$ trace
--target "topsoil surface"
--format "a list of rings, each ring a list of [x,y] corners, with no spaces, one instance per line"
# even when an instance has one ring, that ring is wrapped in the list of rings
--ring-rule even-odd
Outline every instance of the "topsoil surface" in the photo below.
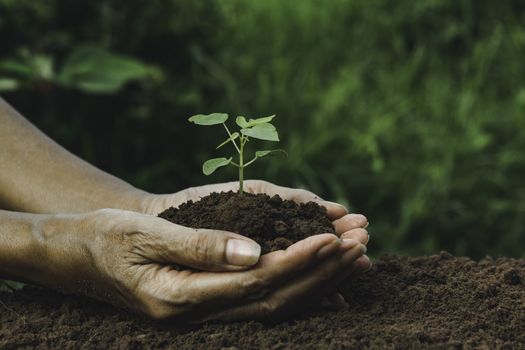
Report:
[[[62,295],[32,286],[13,293],[0,293],[0,349],[83,349],[157,349],[161,348],[180,349],[307,349],[311,348],[324,349],[360,348],[367,349],[525,349],[525,260],[503,258],[494,260],[489,258],[477,262],[467,258],[457,258],[446,253],[425,257],[404,257],[386,256],[377,261],[371,271],[357,280],[348,282],[341,291],[350,305],[349,309],[342,311],[309,310],[303,315],[287,322],[266,324],[253,321],[228,324],[211,323],[192,328],[177,324],[157,324],[98,302],[80,297]]]
[[[170,207],[158,215],[171,222],[188,227],[222,230],[238,233],[255,240],[260,244],[262,254],[273,251],[286,248],[292,244],[309,236],[321,233],[334,233],[333,225],[326,215],[326,209],[313,202],[297,204],[296,202],[281,199],[278,195],[271,197],[265,194],[256,194],[244,193],[240,195],[235,192],[212,193],[195,202],[190,200],[176,208]]]

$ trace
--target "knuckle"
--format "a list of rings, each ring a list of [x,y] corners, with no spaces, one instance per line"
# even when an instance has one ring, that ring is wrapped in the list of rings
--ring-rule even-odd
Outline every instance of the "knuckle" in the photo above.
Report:
[[[199,261],[200,263],[209,264],[213,263],[213,249],[209,235],[200,233],[198,234],[190,235],[185,244],[185,250],[190,257],[195,259]]]
[[[143,293],[143,295],[137,298],[136,304],[142,313],[152,319],[160,321],[174,318],[180,315],[182,311],[181,307],[174,305],[166,300],[157,296],[151,293]]]
[[[241,282],[240,290],[245,293],[251,298],[260,298],[268,293],[269,281],[259,276],[252,275]]]

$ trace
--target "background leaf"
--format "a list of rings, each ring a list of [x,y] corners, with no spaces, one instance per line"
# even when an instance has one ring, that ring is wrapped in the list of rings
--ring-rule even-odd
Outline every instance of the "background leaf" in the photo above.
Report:
[[[14,76],[20,78],[34,78],[34,72],[33,68],[21,59],[5,59],[0,61],[0,71],[2,75],[6,75]]]
[[[19,83],[17,80],[8,78],[0,78],[0,91],[10,91],[18,89]]]
[[[66,59],[58,76],[58,81],[61,85],[74,88],[91,93],[113,93],[119,90],[125,84],[131,81],[143,79],[149,76],[152,72],[149,67],[138,60],[122,55],[112,53],[102,47],[94,46],[80,46],[73,51]]]

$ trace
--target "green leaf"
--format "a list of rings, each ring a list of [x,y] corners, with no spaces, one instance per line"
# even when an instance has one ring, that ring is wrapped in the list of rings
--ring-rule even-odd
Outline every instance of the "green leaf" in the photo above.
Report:
[[[248,128],[249,126],[249,125],[244,116],[238,116],[236,119],[236,123],[239,127],[244,128]]]
[[[11,74],[21,78],[34,78],[34,73],[33,68],[26,63],[20,60],[14,59],[5,59],[0,61],[0,71],[4,73]]]
[[[222,113],[211,113],[213,114],[205,115],[201,114],[195,115],[191,117],[188,119],[189,121],[199,125],[215,125],[224,123],[228,118],[228,114]]]
[[[38,78],[51,81],[55,78],[55,73],[52,58],[46,55],[34,55],[30,62]]]
[[[202,170],[205,175],[209,175],[213,173],[215,170],[219,168],[227,165],[231,163],[232,159],[232,157],[228,158],[220,157],[222,158],[216,158],[210,159],[203,163]]]
[[[15,90],[19,87],[19,83],[17,80],[8,78],[0,78],[0,91],[11,91]]]
[[[140,61],[127,56],[112,53],[101,47],[95,46],[80,46],[67,56],[60,72],[57,80],[59,84],[68,87],[74,88],[91,93],[113,93],[118,91],[127,83],[134,80],[140,80],[149,77],[153,72],[152,68]]]
[[[287,156],[287,152],[282,149],[276,149],[272,150],[268,150],[260,151],[256,151],[255,154],[257,158],[261,158],[268,155],[272,155],[278,153],[282,153]]]
[[[252,126],[255,125],[261,124],[268,123],[275,117],[275,115],[271,115],[271,116],[254,119],[250,119],[248,123]]]
[[[249,128],[254,126],[257,125],[268,123],[276,116],[274,115],[271,116],[254,119],[249,119],[249,121],[246,121],[245,117],[241,116],[237,117],[236,120],[237,125],[241,127],[242,128]]]
[[[234,132],[230,137],[218,146],[215,148],[218,149],[223,146],[229,142],[234,141],[236,139],[240,136],[238,132]]]
[[[269,123],[265,123],[263,124],[254,125],[254,126],[250,128],[245,128],[241,129],[241,133],[246,136],[247,136],[263,140],[272,141],[279,141],[278,133],[273,125]]]

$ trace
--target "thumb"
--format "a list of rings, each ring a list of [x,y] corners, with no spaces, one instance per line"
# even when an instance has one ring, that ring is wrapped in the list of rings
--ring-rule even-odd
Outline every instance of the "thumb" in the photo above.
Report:
[[[230,271],[241,270],[251,267],[258,262],[261,252],[261,247],[253,240],[238,234],[226,231],[206,229],[193,229],[178,225],[159,219],[163,221],[156,226],[155,232],[155,244],[149,244],[147,257],[155,261],[168,264],[173,263],[207,271]]]

